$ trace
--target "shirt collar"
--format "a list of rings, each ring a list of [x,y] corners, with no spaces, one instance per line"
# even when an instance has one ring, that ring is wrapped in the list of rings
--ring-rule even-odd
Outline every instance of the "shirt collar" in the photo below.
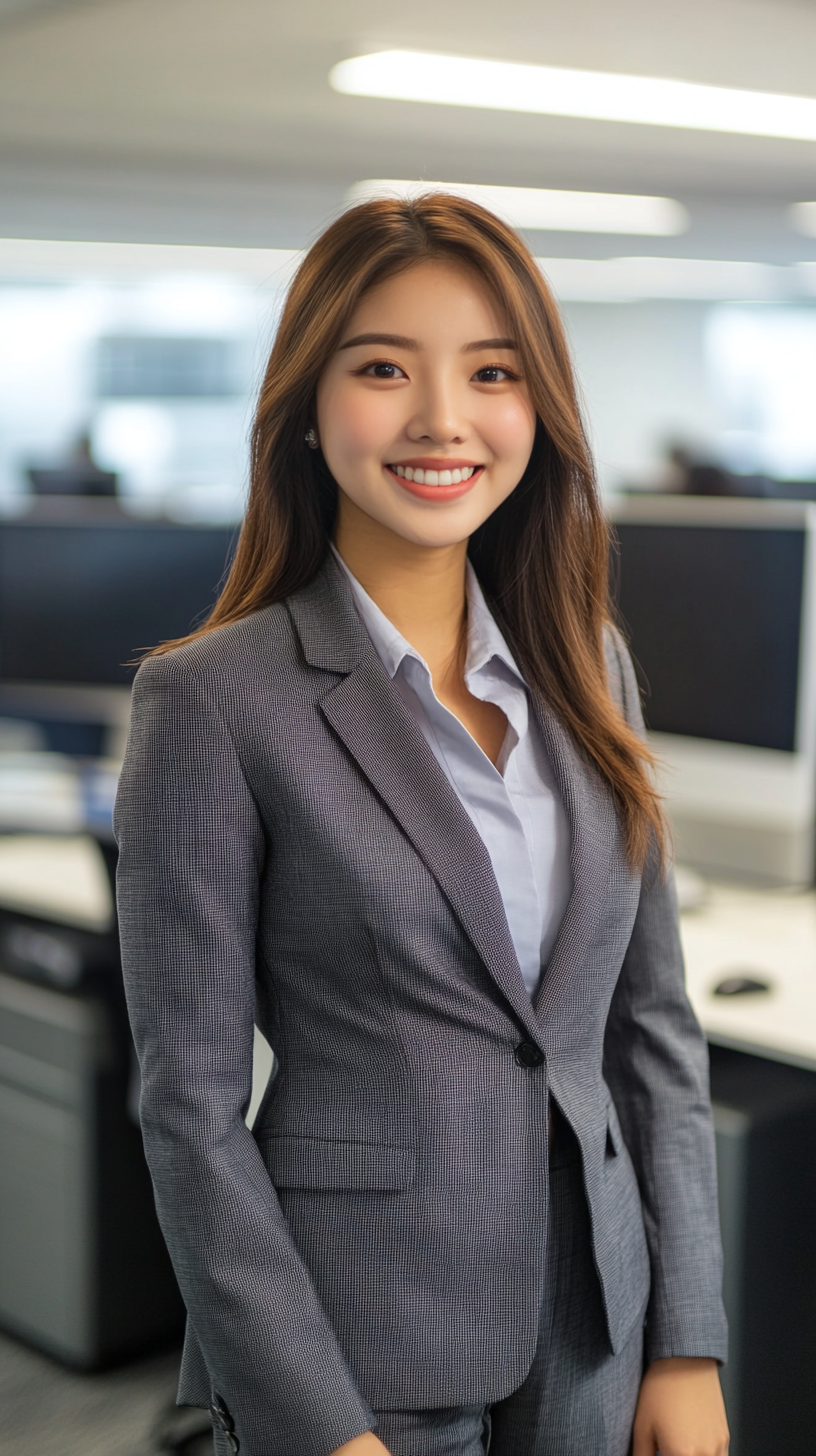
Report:
[[[525,686],[523,677],[503,636],[490,611],[472,565],[468,560],[466,567],[466,590],[468,605],[468,638],[465,671],[466,678],[482,669],[496,657],[518,681],[521,686]],[[363,588],[332,544],[331,549],[349,583],[357,610],[377,652],[391,677],[395,676],[404,658],[412,657],[428,669],[423,658],[406,640]]]

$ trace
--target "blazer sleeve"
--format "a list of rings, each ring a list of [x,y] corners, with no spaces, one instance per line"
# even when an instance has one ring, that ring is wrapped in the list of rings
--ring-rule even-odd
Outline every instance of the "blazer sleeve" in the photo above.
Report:
[[[182,653],[148,659],[136,677],[129,742],[114,815],[119,850],[118,903],[125,987],[142,1076],[141,1120],[160,1221],[185,1302],[212,1381],[215,1407],[222,1409],[244,1456],[291,1456],[294,1432],[299,1456],[324,1456],[374,1425],[291,1237],[267,1171],[244,1119],[251,1094],[256,928],[265,836],[226,723]]]
[[[660,870],[654,853],[645,868],[636,920],[608,1017],[603,1066],[639,1182],[650,1259],[652,1284],[646,1331],[647,1359],[705,1356],[724,1362],[727,1356],[727,1326],[722,1301],[722,1255],[718,1212],[716,1167],[706,1041],[688,1001],[673,874]],[[621,706],[630,725],[642,736],[645,732],[637,684],[629,655],[617,633],[610,635],[610,682],[620,690]]]

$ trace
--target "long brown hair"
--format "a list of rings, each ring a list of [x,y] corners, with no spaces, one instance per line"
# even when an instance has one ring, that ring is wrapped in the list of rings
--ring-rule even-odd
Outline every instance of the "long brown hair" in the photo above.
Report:
[[[548,702],[581,750],[607,782],[617,802],[630,861],[642,867],[652,845],[662,857],[663,815],[650,773],[651,755],[610,698],[604,658],[604,631],[610,619],[608,588],[609,533],[600,506],[567,344],[556,305],[532,255],[511,228],[480,206],[448,194],[429,194],[412,201],[379,199],[347,211],[325,231],[305,256],[289,291],[262,386],[251,437],[251,479],[248,505],[235,556],[215,608],[193,638],[244,617],[295,592],[313,578],[325,558],[336,514],[337,487],[320,452],[307,449],[303,439],[314,419],[316,387],[362,295],[374,285],[414,265],[434,259],[452,261],[476,271],[503,308],[518,346],[538,423],[531,461],[518,487],[470,539],[469,554],[528,681]],[[162,653],[180,644],[172,641],[155,650]]]

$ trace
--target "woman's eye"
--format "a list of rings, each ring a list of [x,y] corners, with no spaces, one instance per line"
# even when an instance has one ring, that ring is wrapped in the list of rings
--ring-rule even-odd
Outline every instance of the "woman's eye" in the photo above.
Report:
[[[396,379],[400,377],[405,377],[403,372],[397,365],[384,361],[378,361],[367,366],[363,372],[370,377],[386,380]]]
[[[477,372],[474,377],[477,382],[485,384],[500,383],[515,378],[509,371],[501,366],[487,366]]]

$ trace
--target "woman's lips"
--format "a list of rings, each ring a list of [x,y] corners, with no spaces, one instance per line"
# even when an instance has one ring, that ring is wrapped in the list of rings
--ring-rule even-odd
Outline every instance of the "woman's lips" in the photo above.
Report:
[[[386,468],[390,474],[398,480],[400,485],[410,493],[425,499],[444,501],[454,499],[468,492],[485,467],[478,465],[463,465],[455,468],[435,469],[389,464]]]

